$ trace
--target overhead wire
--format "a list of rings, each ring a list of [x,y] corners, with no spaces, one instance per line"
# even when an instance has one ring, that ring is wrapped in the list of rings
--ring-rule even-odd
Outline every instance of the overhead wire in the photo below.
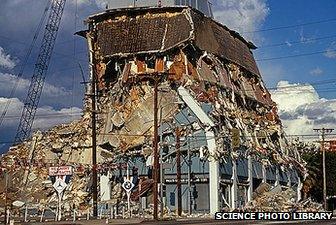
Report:
[[[75,0],[75,5],[74,22],[74,27],[75,33],[77,29],[77,25],[78,9],[78,2],[79,1]],[[74,97],[75,83],[75,73],[73,70],[72,83],[72,101],[71,103],[73,107],[75,101]],[[75,59],[76,57],[76,39],[74,35],[73,40],[73,55]],[[71,114],[72,112],[72,106],[71,108]]]
[[[322,51],[318,51],[305,53],[290,55],[281,56],[277,57],[263,58],[256,59],[255,61],[270,61],[284,59],[288,59],[292,58],[308,56],[322,54],[328,53],[329,51],[336,52],[336,48],[334,49],[330,49]]]
[[[257,30],[241,32],[244,33],[257,33],[271,31],[277,30],[288,29],[298,27],[314,25],[323,23],[334,22],[336,21],[336,18],[329,18],[331,19],[320,20],[308,22],[296,24],[283,26],[274,27],[261,29]]]
[[[258,30],[254,31],[246,32],[243,33],[259,32],[262,32],[274,30],[286,29],[294,27],[311,25],[314,24],[324,23],[327,22],[336,21],[336,19],[329,19],[327,20],[316,21],[312,22],[299,24],[293,25],[276,27]],[[325,53],[327,51],[320,51],[322,52],[317,52],[309,53],[294,55],[278,57],[262,59],[256,60],[259,61],[263,61],[281,59],[288,58],[299,57],[309,55]],[[334,37],[332,36],[326,36],[328,37],[315,38],[315,40],[319,40]],[[270,88],[268,89],[285,88],[283,87],[272,87],[274,88]],[[70,42],[71,40],[67,41],[64,41],[57,44],[59,44],[67,42]],[[282,45],[285,43],[279,43],[281,44],[276,44],[272,46],[278,45]],[[307,86],[303,84],[299,86]],[[288,88],[295,87],[293,86],[289,87],[286,88]]]
[[[193,135],[194,138],[195,136],[195,140],[191,140],[188,142],[195,143],[201,141],[214,140],[212,139],[221,138],[230,137],[230,135],[217,135],[213,137],[208,138],[204,135]],[[154,136],[151,134],[128,134],[124,133],[120,134],[114,133],[98,133],[101,135],[119,136],[130,137],[147,137]],[[321,136],[320,134],[286,134],[286,137],[300,137],[313,138],[317,138]],[[336,137],[336,134],[325,134],[326,136],[331,137]],[[7,143],[13,143],[13,141],[9,142],[5,141],[0,141],[0,144]],[[243,136],[249,138],[254,137],[255,136],[248,135],[249,136]],[[256,136],[258,138],[264,138],[264,136]]]
[[[296,41],[291,40],[284,42],[272,44],[264,45],[258,47],[257,50],[260,49],[276,47],[285,46],[296,44],[305,44],[310,43],[316,41],[323,40],[327,39],[336,38],[336,35],[331,35],[329,36],[325,36],[313,38],[309,38],[308,40],[304,40]]]
[[[4,118],[8,111],[11,100],[15,94],[20,82],[20,78],[21,78],[26,67],[30,56],[37,40],[39,35],[41,32],[42,25],[43,25],[47,15],[51,2],[52,1],[47,1],[47,3],[42,15],[42,16],[39,22],[36,30],[31,43],[25,56],[23,62],[21,69],[16,78],[16,80],[6,102],[4,109],[0,117],[0,128],[1,126]]]

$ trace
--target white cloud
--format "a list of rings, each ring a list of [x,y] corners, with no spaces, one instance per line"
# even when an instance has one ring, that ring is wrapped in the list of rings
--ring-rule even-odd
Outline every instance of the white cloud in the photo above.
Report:
[[[323,54],[328,58],[336,58],[336,41],[335,41],[331,43],[330,47],[327,48],[325,53]]]
[[[287,134],[303,135],[308,134],[313,134],[313,128],[320,128],[324,127],[329,128],[336,128],[336,99],[328,99],[320,98],[313,86],[309,84],[291,84],[287,81],[280,81],[276,90],[271,92],[272,98],[278,105],[279,114]]]
[[[8,93],[6,94],[10,93],[14,85],[16,84],[17,80],[17,76],[11,74],[5,73],[0,73],[0,86],[1,94]],[[71,95],[71,92],[62,87],[57,87],[53,85],[46,83],[45,83],[43,87],[43,89],[42,96],[49,97],[57,97]],[[16,92],[18,95],[22,94],[26,94],[30,84],[30,81],[27,79],[19,78],[19,83],[17,87],[17,92]]]
[[[57,110],[49,106],[38,108],[36,113],[35,120],[33,125],[33,129],[39,129],[44,130],[61,123],[67,123],[71,121],[79,118],[82,111],[82,109],[76,107],[64,108]],[[4,129],[10,127],[16,127],[21,116],[22,109],[24,104],[20,100],[16,98],[12,98],[5,119],[4,117],[3,127],[0,127]],[[9,99],[0,97],[0,108],[1,114],[5,105]]]
[[[291,42],[287,41],[285,42],[288,47],[291,47],[292,46]]]
[[[316,42],[315,37],[311,36],[312,37],[305,36],[304,33],[303,28],[301,28],[300,35],[300,42],[303,44],[311,44]]]
[[[317,67],[316,68],[311,70],[310,73],[312,75],[319,75],[323,74],[323,70],[321,68]]]
[[[49,106],[46,107],[38,108],[36,115],[37,115],[33,125],[33,129],[40,129],[44,130],[56,125],[63,123],[68,123],[76,119],[79,119],[82,112],[82,109],[76,107],[64,108],[57,110]]]
[[[266,3],[266,0],[217,0],[215,2],[214,13],[215,19],[226,25],[231,29],[236,30],[242,34],[246,38],[255,41],[256,37],[253,33],[243,33],[256,30],[260,27],[265,20],[270,11],[270,10]]]
[[[76,3],[80,6],[90,4],[90,0],[72,0],[71,2],[72,4],[76,4]]]
[[[16,65],[17,60],[12,57],[11,55],[6,53],[4,49],[0,46],[0,67],[2,67],[8,69],[13,69]]]
[[[272,98],[278,105],[278,109],[285,112],[294,111],[300,106],[318,101],[319,97],[312,85],[306,84],[291,84],[287,81],[280,81],[277,86],[276,90],[272,91]]]

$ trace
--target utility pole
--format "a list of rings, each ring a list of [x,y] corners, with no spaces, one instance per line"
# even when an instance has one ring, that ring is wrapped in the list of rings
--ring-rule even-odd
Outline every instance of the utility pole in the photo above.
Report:
[[[321,133],[322,139],[321,146],[322,154],[323,172],[323,196],[324,208],[326,211],[327,207],[326,190],[326,170],[325,153],[325,135],[326,133],[330,133],[335,129],[329,129],[324,128],[320,129],[312,129],[316,132]]]
[[[154,130],[153,151],[154,158],[153,175],[154,180],[153,189],[153,203],[154,207],[153,214],[154,220],[158,220],[158,184],[159,170],[158,172],[159,167],[158,146],[158,81],[159,83],[157,75],[154,79]]]
[[[97,201],[98,200],[97,181],[97,151],[96,147],[97,147],[96,141],[97,143],[96,128],[96,77],[94,57],[94,50],[91,50],[91,48],[94,49],[92,43],[89,43],[91,47],[90,48],[90,60],[92,64],[91,67],[91,97],[92,103],[91,107],[92,133],[92,188],[93,210],[93,218],[97,218],[98,214]]]
[[[163,189],[164,185],[163,164],[163,137],[162,120],[162,112],[163,106],[161,106],[160,109],[160,144],[160,188],[161,206],[160,205],[161,210],[160,215],[161,219],[163,219],[164,211],[164,194]]]
[[[188,160],[187,158],[188,170],[188,201],[189,202],[188,209],[188,214],[191,215],[192,213],[192,198],[191,181],[191,163],[192,165],[190,150],[190,146],[191,140],[189,139],[193,136],[190,134],[189,133],[188,142],[189,140],[188,147],[187,156]]]
[[[7,207],[8,191],[8,170],[5,170],[5,211],[4,224],[7,224],[7,219],[8,221],[7,215],[7,211],[8,211]]]
[[[180,130],[177,126],[175,133],[176,131],[176,155],[177,173],[177,206],[178,216],[181,216],[182,212],[182,197],[181,180],[181,160],[180,143]]]

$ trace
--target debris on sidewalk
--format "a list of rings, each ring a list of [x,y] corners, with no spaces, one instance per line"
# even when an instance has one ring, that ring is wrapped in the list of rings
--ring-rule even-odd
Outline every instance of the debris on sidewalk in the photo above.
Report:
[[[253,200],[248,203],[247,204],[244,209],[246,211],[269,212],[289,212],[294,211],[315,212],[323,210],[322,205],[315,202],[311,201],[311,199],[307,199],[296,203],[296,192],[290,187],[283,191],[280,185],[273,187],[272,189],[270,184],[265,183],[261,183],[253,194]]]

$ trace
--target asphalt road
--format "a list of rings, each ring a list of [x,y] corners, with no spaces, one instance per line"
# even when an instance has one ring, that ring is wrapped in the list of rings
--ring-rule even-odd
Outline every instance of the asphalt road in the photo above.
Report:
[[[295,224],[295,225],[300,224],[306,224],[313,225],[317,224],[330,225],[334,224],[336,225],[336,218],[335,220],[319,221],[234,221],[214,220],[209,220],[203,221],[205,220],[193,221],[192,220],[186,221],[179,221],[161,222],[158,224],[166,225],[175,224],[179,224],[184,225],[182,224],[194,225],[207,224],[211,225],[230,224],[240,225],[251,224],[256,224],[254,225],[263,224],[271,224],[275,225],[280,224],[284,224],[288,225]],[[146,225],[151,225],[156,223],[150,222],[146,222],[144,223],[140,223]]]
[[[317,225],[336,225],[336,219],[329,220],[323,221],[234,221],[212,220],[201,220],[194,219],[190,220],[183,220],[161,221],[143,221],[131,220],[133,221],[127,220],[110,220],[108,224],[121,225],[129,224],[150,225],[158,224],[163,225],[172,225],[176,224],[183,225],[203,225],[201,224],[216,225],[226,224],[241,225],[251,224],[258,225],[268,224],[277,225],[298,225],[302,224]],[[76,225],[101,225],[106,224],[106,220],[91,220],[87,221],[65,222],[60,222],[54,223],[56,222],[33,223],[16,223],[14,224],[31,225],[38,225],[42,224],[47,225],[71,225],[69,224]]]

